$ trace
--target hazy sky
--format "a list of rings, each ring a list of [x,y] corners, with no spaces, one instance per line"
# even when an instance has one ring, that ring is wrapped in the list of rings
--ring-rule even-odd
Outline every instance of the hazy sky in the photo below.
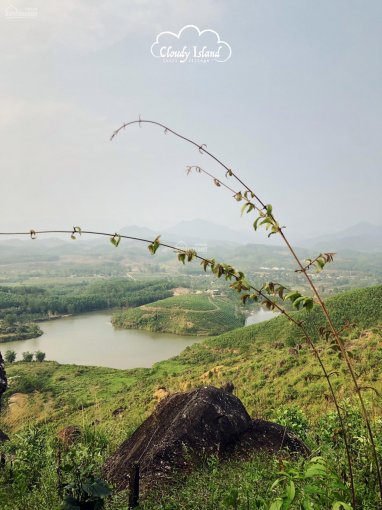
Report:
[[[110,142],[110,133],[123,122],[141,117],[158,120],[204,144],[253,185],[264,201],[272,203],[281,223],[294,233],[311,229],[312,234],[339,230],[361,221],[381,222],[382,102],[382,2],[378,0],[264,0],[260,1],[176,0],[15,0],[11,2],[0,0],[0,133],[1,147],[0,230],[77,226],[114,230],[132,223],[159,229],[183,219],[204,218],[242,229],[246,220],[240,218],[240,205],[201,176],[186,176],[185,165],[196,164],[224,175],[218,167],[193,148],[153,127],[132,127]],[[232,57],[224,63],[166,63],[152,56],[150,49],[160,31],[178,31],[187,24],[214,30],[232,47]],[[11,5],[21,12],[28,7],[34,16],[12,18]]]

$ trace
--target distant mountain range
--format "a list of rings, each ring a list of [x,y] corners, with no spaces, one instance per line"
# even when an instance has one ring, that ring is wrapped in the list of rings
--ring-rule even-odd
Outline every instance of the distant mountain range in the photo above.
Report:
[[[153,240],[160,232],[162,240],[174,243],[207,243],[231,245],[236,244],[266,244],[266,239],[258,240],[252,232],[241,232],[206,220],[196,219],[192,220],[182,221],[171,227],[158,232],[143,227],[133,226],[126,226],[119,232],[129,235]],[[299,243],[293,243],[305,248],[321,251],[330,251],[353,250],[361,252],[382,252],[382,225],[373,225],[367,222],[363,222],[335,233],[323,235],[309,239],[300,238]]]
[[[333,234],[329,234],[301,241],[302,245],[307,248],[313,248],[320,251],[330,251],[353,250],[361,252],[382,252],[382,225],[375,225],[365,222],[363,222]]]
[[[233,229],[207,220],[197,219],[182,221],[169,228],[156,231],[148,228],[135,225],[126,226],[119,230],[118,233],[148,240],[153,240],[157,235],[161,234],[161,240],[179,247],[193,247],[197,250],[204,245],[217,247],[234,248],[245,245],[262,245],[277,251],[277,247],[283,246],[282,242],[274,236],[268,243],[265,236],[250,231],[246,232]],[[359,252],[370,253],[382,252],[382,225],[373,225],[367,222],[363,222],[335,233],[327,234],[311,238],[300,238],[297,242],[292,238],[293,246],[316,251],[330,251],[341,252],[352,250]],[[31,253],[36,253],[43,250],[49,254],[77,252],[83,249],[91,250],[93,246],[98,245],[106,249],[104,239],[89,236],[80,243],[76,243],[67,239],[39,236],[38,242],[29,243],[30,239],[16,239],[0,240],[3,255],[6,246],[15,249],[20,248]],[[138,244],[135,249],[141,249]]]
[[[152,230],[134,225],[130,226],[126,226],[121,229],[119,233],[127,235],[149,239],[153,239],[159,234],[161,234],[161,239],[174,244],[191,243],[202,243],[247,244],[254,241],[251,238],[251,232],[248,233],[237,231],[228,227],[205,220],[199,219],[193,220],[185,220],[180,222],[169,228],[155,232]]]

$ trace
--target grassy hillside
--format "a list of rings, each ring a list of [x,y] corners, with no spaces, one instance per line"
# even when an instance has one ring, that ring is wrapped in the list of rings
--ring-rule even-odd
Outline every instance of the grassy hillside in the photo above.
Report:
[[[308,347],[302,344],[300,350],[289,346],[300,341],[298,334],[281,316],[268,321],[232,331],[187,348],[178,356],[156,364],[150,369],[119,370],[97,367],[85,367],[73,365],[60,365],[54,362],[32,363],[20,362],[7,366],[10,387],[6,394],[22,393],[27,395],[28,404],[12,413],[7,412],[3,418],[10,430],[19,428],[26,418],[49,421],[63,424],[69,420],[80,423],[85,417],[91,421],[98,418],[105,423],[115,423],[111,413],[113,409],[123,406],[128,409],[128,427],[136,425],[135,416],[138,422],[153,409],[158,399],[157,389],[163,386],[170,392],[188,389],[207,384],[219,385],[227,380],[234,381],[236,394],[243,400],[252,416],[271,416],[275,408],[293,402],[301,407],[314,419],[318,410],[332,409],[332,402],[319,398],[326,393],[326,385]],[[361,381],[364,386],[372,384],[382,392],[382,376],[380,369],[382,358],[382,320],[381,301],[382,286],[342,293],[326,302],[330,310],[343,310],[343,318],[336,314],[336,325],[341,326],[350,316],[358,326],[345,333],[345,339],[348,349],[352,351],[355,365],[361,374]],[[340,360],[329,353],[329,345],[319,340],[319,348],[329,367],[339,372],[332,380],[343,397],[353,395],[346,382]],[[319,313],[315,310],[307,315],[303,312],[296,312],[296,316],[305,319],[308,327],[320,317]],[[376,398],[375,392],[370,392],[370,401]],[[363,307],[358,304],[366,302],[368,306]],[[41,410],[35,415],[36,408]]]
[[[112,321],[114,325],[121,328],[144,329],[153,331],[206,336],[219,334],[239,327],[244,325],[244,317],[241,313],[239,308],[231,299],[220,297],[213,297],[203,294],[192,295],[181,295],[165,299],[136,308],[114,313]]]
[[[159,400],[168,393],[185,390],[204,385],[220,385],[229,380],[233,381],[236,393],[252,416],[272,419],[296,428],[296,432],[303,435],[313,449],[324,455],[336,473],[347,467],[339,447],[338,430],[333,413],[333,404],[328,393],[326,383],[309,348],[304,345],[298,348],[290,346],[300,342],[297,332],[279,316],[269,321],[229,332],[188,348],[176,357],[156,364],[150,369],[120,370],[59,364],[52,362],[16,363],[7,367],[10,387],[6,394],[7,404],[2,416],[2,428],[11,434],[33,423],[45,424],[51,432],[69,424],[91,426],[106,439],[105,455],[114,450],[153,411]],[[213,460],[189,477],[187,481],[174,489],[144,500],[142,508],[153,510],[166,508],[172,510],[208,508],[246,509],[249,500],[250,508],[269,509],[269,503],[280,488],[271,491],[271,485],[280,470],[280,465],[271,459],[261,457],[238,463],[234,460],[221,467]],[[381,286],[341,294],[326,302],[340,328],[349,319],[358,325],[344,333],[344,340],[352,355],[361,386],[375,388],[364,393],[377,427],[381,416],[380,395],[382,391],[382,333]],[[359,485],[358,490],[362,510],[376,509],[372,485],[362,485],[364,479],[369,480],[368,467],[364,467],[365,454],[359,441],[363,431],[355,414],[348,411],[355,452],[359,452],[356,468]],[[318,339],[318,347],[329,371],[333,371],[332,383],[344,407],[356,401],[339,358],[329,352],[329,345]],[[309,328],[321,323],[322,316],[315,310],[309,314],[296,311],[296,317],[305,320]],[[117,499],[107,508],[121,510],[126,507]],[[330,510],[331,506],[322,504],[316,507]],[[231,502],[236,498],[239,503],[235,507]],[[30,505],[33,510],[39,507]]]

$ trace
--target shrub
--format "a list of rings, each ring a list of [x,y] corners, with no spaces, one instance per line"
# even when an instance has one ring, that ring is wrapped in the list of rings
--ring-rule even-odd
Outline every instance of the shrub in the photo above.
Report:
[[[297,407],[290,407],[278,410],[275,415],[275,421],[281,425],[285,426],[293,432],[299,437],[303,440],[307,440],[307,434],[309,430],[309,424],[307,419],[301,409]]]
[[[6,363],[10,363],[9,364],[13,363],[16,359],[16,352],[12,350],[7,350],[5,353],[4,360],[5,358]]]
[[[43,362],[45,360],[46,354],[43,352],[39,350],[35,352],[35,357],[36,361],[41,362]]]
[[[33,358],[34,355],[28,351],[22,353],[22,357],[24,362],[32,362]]]

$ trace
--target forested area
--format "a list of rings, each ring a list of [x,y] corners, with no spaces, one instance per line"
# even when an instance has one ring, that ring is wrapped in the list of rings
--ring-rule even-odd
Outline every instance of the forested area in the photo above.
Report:
[[[0,286],[0,320],[12,315],[19,321],[40,320],[59,315],[72,314],[119,307],[134,307],[172,296],[172,289],[178,283],[172,279],[137,281],[119,278],[99,281],[90,283],[86,282],[56,286]]]

